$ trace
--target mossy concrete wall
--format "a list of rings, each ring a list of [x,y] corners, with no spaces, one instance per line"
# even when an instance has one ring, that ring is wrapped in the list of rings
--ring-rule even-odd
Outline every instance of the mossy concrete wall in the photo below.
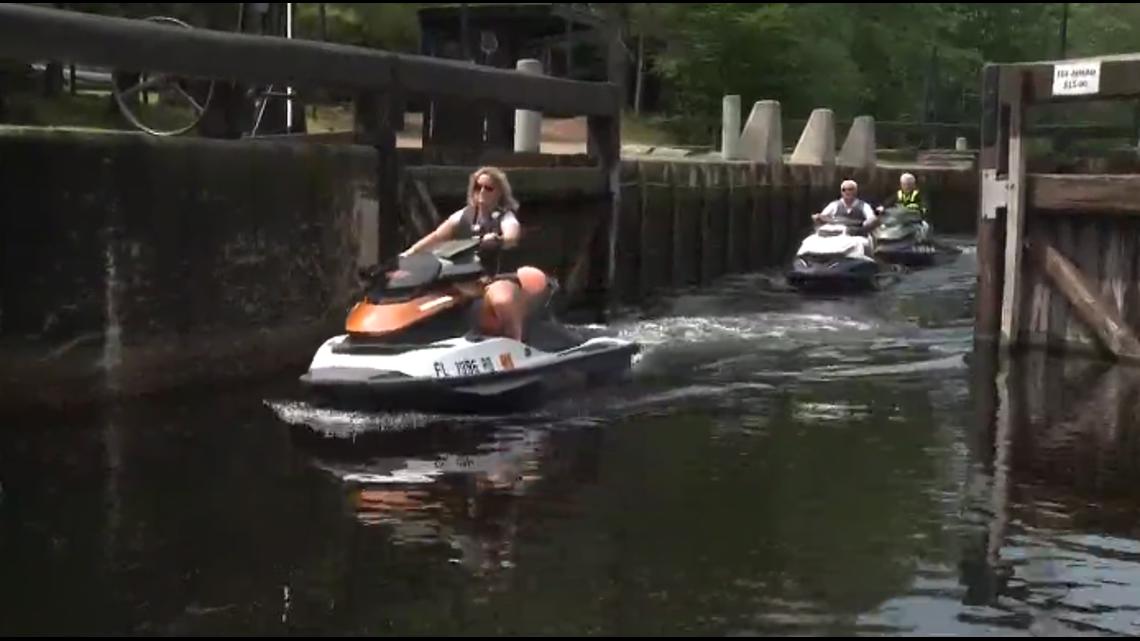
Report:
[[[144,135],[10,128],[0,130],[0,367],[0,407],[57,404],[101,398],[112,392],[143,393],[198,382],[216,382],[304,365],[321,340],[339,329],[354,293],[356,266],[376,260],[375,154],[369,148],[274,142],[244,142],[155,138]]]

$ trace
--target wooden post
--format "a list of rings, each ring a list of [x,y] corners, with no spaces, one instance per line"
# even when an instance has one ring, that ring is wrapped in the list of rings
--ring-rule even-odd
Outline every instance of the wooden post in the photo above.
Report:
[[[611,294],[615,289],[616,254],[620,216],[620,197],[621,115],[624,102],[624,63],[620,26],[613,15],[607,17],[602,33],[607,53],[607,80],[617,85],[619,90],[614,97],[616,102],[610,115],[591,115],[587,117],[588,134],[587,147],[589,155],[597,159],[601,170],[606,177],[610,196],[608,225],[601,225],[604,254],[606,262],[604,288],[607,293],[606,300],[608,306]]]
[[[400,199],[400,175],[399,158],[396,152],[395,132],[391,122],[395,104],[394,93],[363,92],[357,95],[354,106],[355,110],[354,131],[357,143],[370,145],[377,151],[377,188],[379,236],[378,259],[381,263],[402,251]]]
[[[604,288],[608,292],[614,292],[616,265],[616,253],[620,215],[620,115],[613,116],[589,116],[587,120],[588,128],[588,145],[590,152],[599,162],[600,170],[606,177],[606,181],[610,196],[608,207],[608,223],[599,227],[600,232],[601,251],[593,254],[597,256],[603,256],[606,262],[605,269],[597,271],[605,274]],[[592,277],[591,282],[597,283]]]
[[[642,291],[648,293],[660,287],[665,287],[673,283],[674,207],[673,167],[670,162],[639,162],[639,178],[643,200],[642,208],[641,265]]]
[[[1009,89],[1009,135],[1007,193],[1007,214],[1001,332],[1001,344],[1006,350],[1014,347],[1017,343],[1022,296],[1021,262],[1025,214],[1025,158],[1022,135],[1024,83],[1022,74],[1014,69],[1007,80],[1003,73],[1003,91]]]
[[[636,302],[641,295],[641,272],[645,270],[645,256],[641,254],[642,242],[644,190],[643,170],[638,161],[619,163],[621,179],[621,198],[620,219],[616,228],[618,232],[616,243],[619,249],[614,253],[614,285],[616,289],[610,299],[619,299],[625,303]]]
[[[1009,134],[1001,125],[1000,67],[988,64],[983,71],[983,87],[980,153],[981,188],[977,229],[977,252],[978,272],[975,314],[975,342],[985,344],[996,343],[1000,328],[1000,316],[1002,285],[1002,223],[1006,208],[1005,181],[998,176],[1000,151],[1005,148],[1003,138]]]

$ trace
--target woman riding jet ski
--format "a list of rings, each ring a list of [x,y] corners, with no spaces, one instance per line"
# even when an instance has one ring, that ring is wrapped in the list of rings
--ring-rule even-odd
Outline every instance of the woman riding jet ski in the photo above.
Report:
[[[786,279],[790,285],[803,291],[846,291],[876,288],[880,267],[872,256],[873,241],[867,234],[880,223],[871,207],[856,197],[858,187],[854,180],[845,180],[841,186],[841,198],[831,203],[821,212],[812,215],[812,220],[817,226],[814,232],[803,241]]]
[[[560,325],[552,318],[549,303],[558,285],[537,268],[524,267],[510,274],[486,275],[483,265],[498,265],[500,249],[517,245],[520,228],[513,211],[517,208],[505,175],[495,168],[481,168],[471,176],[467,205],[398,257],[397,264],[372,272],[369,292],[348,314],[345,334],[331,338],[320,347],[301,381],[319,400],[344,401],[377,409],[414,409],[430,411],[496,411],[539,400],[545,393],[569,384],[609,379],[628,373],[638,344],[609,337],[584,337]]]
[[[933,265],[940,256],[961,254],[961,249],[936,242],[933,238],[932,229],[925,219],[928,210],[925,200],[915,186],[915,176],[905,172],[900,178],[900,189],[877,209],[882,215],[882,223],[875,233],[875,257],[886,262],[911,267]]]

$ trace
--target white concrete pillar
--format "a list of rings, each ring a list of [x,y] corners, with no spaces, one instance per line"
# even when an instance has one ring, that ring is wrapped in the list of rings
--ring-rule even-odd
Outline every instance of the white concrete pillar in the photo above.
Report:
[[[805,127],[789,161],[792,164],[814,165],[819,166],[834,165],[836,156],[835,142],[834,115],[831,109],[817,108],[812,113]]]
[[[849,167],[872,167],[876,165],[876,153],[875,126],[873,116],[857,116],[853,122],[843,146],[839,153],[838,164]]]
[[[755,162],[773,165],[782,163],[783,156],[782,129],[780,102],[772,100],[763,100],[755,102],[740,137],[739,146],[744,157]]]
[[[955,146],[956,151],[968,151],[968,142],[966,137],[960,137],[956,137]]]
[[[514,149],[517,152],[539,152],[541,140],[542,113],[530,110],[516,109],[515,114]],[[543,75],[542,63],[536,59],[519,59],[515,65],[518,72],[536,75]]]
[[[740,159],[740,134],[741,100],[739,95],[724,95],[722,102],[722,134],[721,145],[722,157],[726,160]]]

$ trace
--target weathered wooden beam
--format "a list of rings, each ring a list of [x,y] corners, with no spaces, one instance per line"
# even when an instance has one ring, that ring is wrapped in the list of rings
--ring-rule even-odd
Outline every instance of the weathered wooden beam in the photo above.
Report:
[[[1140,342],[1112,304],[1101,299],[1076,267],[1062,254],[1049,244],[1038,240],[1029,244],[1029,252],[1036,267],[1041,268],[1060,293],[1065,296],[1076,314],[1093,332],[1109,352],[1118,359],[1140,360]]]
[[[429,190],[422,180],[412,180],[414,192],[418,197],[425,212],[431,219],[433,226],[437,226],[443,221],[433,201]]]
[[[587,118],[588,154],[598,159],[609,198],[608,224],[601,226],[594,255],[598,261],[604,261],[604,270],[598,270],[599,274],[604,274],[604,282],[594,282],[600,291],[615,292],[615,285],[620,214],[620,201],[621,119],[616,116],[590,116]],[[621,76],[614,71],[616,51],[616,47],[620,45],[620,34],[614,31],[610,35],[609,78],[619,78],[619,86]]]
[[[1001,129],[1000,76],[1000,68],[989,64],[983,71],[982,121],[981,125],[980,182],[977,230],[977,258],[978,270],[975,312],[975,340],[980,343],[997,343],[1000,327],[1000,318],[1002,287],[1002,227],[1006,203],[1005,179],[998,179],[998,152],[1005,146],[999,141],[1009,133]]]
[[[394,101],[389,97],[373,92],[363,92],[357,96],[354,105],[354,132],[358,143],[370,145],[377,151],[377,188],[379,236],[378,257],[381,262],[397,254],[401,249],[403,239],[400,234],[403,215],[400,198],[401,166],[395,144],[395,133],[392,123],[392,109]]]
[[[1005,346],[1013,346],[1017,341],[1022,300],[1021,258],[1024,228],[1025,187],[1024,182],[1026,161],[1022,133],[1025,108],[1022,100],[1024,93],[1023,76],[1014,75],[1008,79],[1003,78],[1002,96],[1009,107],[1008,159],[1005,250],[1001,326],[1001,343]]]
[[[1140,216],[1140,175],[1085,175],[1031,174],[1028,178],[1028,193],[1029,207],[1035,214],[1076,213],[1088,212],[1126,216]]]
[[[174,27],[148,22],[17,4],[0,4],[0,57],[30,60],[52,59],[124,70],[144,70],[193,77],[301,87],[332,87],[366,90],[383,90],[398,84],[411,93],[489,101],[507,106],[560,114],[609,115],[618,113],[620,102],[617,84],[575,81],[547,76],[537,76],[464,62],[304,40]]]

